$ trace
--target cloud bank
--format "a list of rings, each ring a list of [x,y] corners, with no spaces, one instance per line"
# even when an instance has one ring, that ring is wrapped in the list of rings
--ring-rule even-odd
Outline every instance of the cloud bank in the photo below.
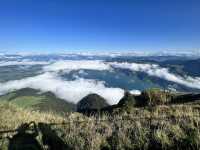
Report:
[[[48,62],[42,61],[38,61],[26,60],[23,60],[19,61],[0,61],[0,66],[2,67],[3,66],[7,66],[22,65],[28,65],[26,66],[35,65],[46,65],[50,63]]]
[[[49,65],[45,66],[44,67],[44,71],[54,71],[56,72],[62,70],[69,72],[73,70],[87,69],[90,70],[107,70],[111,71],[114,69],[112,68],[117,68],[128,69],[132,71],[141,72],[147,73],[149,76],[153,76],[169,81],[182,85],[186,86],[187,87],[200,89],[200,78],[198,77],[182,76],[174,74],[169,72],[168,68],[163,68],[156,64],[145,64],[135,63],[131,63],[123,62],[125,63],[113,62],[105,62],[97,60],[88,60],[74,61],[68,60],[70,61],[59,61]]]
[[[80,71],[85,69],[88,70],[98,70],[102,71],[104,70],[113,71],[114,68],[128,69],[135,72],[143,72],[149,75],[149,76],[153,76],[169,81],[192,88],[200,89],[200,78],[198,77],[182,76],[184,77],[169,72],[168,68],[162,68],[158,65],[154,64],[149,64],[129,63],[123,62],[125,63],[113,62],[106,62],[98,60],[61,60],[56,62],[44,61],[40,61],[23,60],[19,61],[0,61],[0,66],[19,65],[44,65],[42,70],[43,74],[37,76],[26,78],[19,80],[14,80],[3,83],[0,83],[0,94],[4,94],[14,90],[25,88],[30,88],[37,89],[43,92],[49,91],[53,93],[58,97],[66,100],[70,102],[76,103],[85,96],[91,93],[96,93],[107,99],[110,104],[115,104],[123,97],[124,91],[123,89],[119,88],[106,87],[104,82],[95,80],[85,79],[77,77],[76,80],[69,81],[65,80],[58,76],[57,72],[61,71],[69,72],[73,70],[79,70],[80,73],[85,73],[84,71]],[[129,91],[133,94],[140,94],[140,91],[134,90]]]
[[[129,92],[134,95],[140,95],[141,93],[141,91],[137,90],[130,90]]]
[[[148,75],[153,76],[169,81],[182,85],[186,86],[187,87],[200,89],[200,79],[199,77],[183,76],[177,75],[169,72],[168,68],[163,68],[156,64],[145,64],[135,63],[131,63],[123,62],[125,63],[113,62],[105,62],[97,60],[88,60],[74,61],[68,60],[70,61],[59,61],[49,65],[45,66],[44,67],[44,71],[57,71],[64,70],[68,72],[72,71],[73,70],[87,69],[90,70],[107,70],[111,71],[114,69],[112,68],[117,68],[128,69],[132,71],[141,72],[147,73]]]
[[[143,50],[144,51],[138,50],[133,50],[115,51],[109,51],[109,52],[104,50],[100,51],[87,51],[87,52],[83,50],[84,51],[68,51],[70,50],[64,51],[62,49],[62,53],[58,52],[39,52],[34,51],[30,52],[24,51],[19,51],[15,53],[10,53],[6,52],[0,53],[0,57],[12,57],[14,54],[16,57],[32,56],[46,56],[50,55],[65,56],[91,56],[112,57],[131,56],[135,57],[140,56],[188,56],[195,57],[193,56],[199,57],[200,55],[200,50],[198,49],[192,49],[190,50],[181,50],[183,51],[171,50],[160,51],[150,50],[147,51]]]
[[[111,63],[110,65],[115,68],[130,69],[132,71],[140,72],[144,72],[151,76],[159,77],[160,78],[177,83],[191,88],[195,88],[200,89],[200,78],[198,77],[193,77],[187,76],[183,77],[169,72],[170,71],[166,68],[162,68],[159,66],[155,64],[147,64],[129,63],[121,63],[113,62],[115,63]]]
[[[115,88],[105,87],[104,82],[92,80],[84,79],[80,78],[72,81],[68,81],[64,80],[59,77],[54,73],[44,73],[44,74],[19,80],[9,81],[5,83],[0,83],[0,94],[3,94],[11,91],[20,89],[25,88],[30,88],[37,89],[43,92],[47,92],[48,91],[52,92],[58,97],[70,102],[76,103],[85,96],[92,93],[96,93],[107,99],[109,104],[115,104],[122,98],[124,94],[124,90],[123,90],[119,88]]]
[[[102,61],[96,60],[61,60],[63,61],[58,61],[52,64],[45,66],[43,67],[44,71],[60,71],[62,70],[69,71],[69,72],[73,70],[87,69],[90,70],[109,70],[111,69],[109,65]]]

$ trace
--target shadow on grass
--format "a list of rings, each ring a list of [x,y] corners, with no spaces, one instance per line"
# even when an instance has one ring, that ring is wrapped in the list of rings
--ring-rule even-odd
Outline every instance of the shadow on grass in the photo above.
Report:
[[[69,150],[73,149],[71,148],[57,135],[55,131],[51,129],[50,125],[44,123],[40,123],[37,125],[33,122],[32,122],[28,124],[27,123],[23,124],[16,130],[18,132],[11,138],[9,138],[9,143],[8,150],[43,150],[44,148],[48,150]],[[37,139],[39,132],[41,132],[42,138],[41,142],[39,144],[39,141]]]
[[[32,122],[28,124],[27,123],[23,124],[19,127],[18,128],[16,131],[17,131],[17,135],[16,133],[12,138],[9,138],[9,143],[8,150],[29,150],[27,149],[32,150],[41,150],[43,149],[39,143],[36,139],[36,138],[38,135],[38,130],[35,123],[33,122]],[[29,132],[27,131],[31,129],[30,128],[33,123],[33,128],[31,130],[33,131],[29,131]]]

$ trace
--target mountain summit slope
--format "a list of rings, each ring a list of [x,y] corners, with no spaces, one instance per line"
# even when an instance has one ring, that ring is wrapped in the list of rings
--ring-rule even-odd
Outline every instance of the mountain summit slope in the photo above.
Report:
[[[27,108],[29,109],[30,108],[33,110],[44,112],[48,112],[49,111],[53,112],[62,113],[70,112],[75,110],[75,104],[70,103],[66,101],[55,96],[53,93],[49,92],[41,93],[40,91],[33,89],[29,88],[25,88],[23,89],[14,91],[4,95],[0,96],[0,102],[4,102],[7,101],[20,107]]]

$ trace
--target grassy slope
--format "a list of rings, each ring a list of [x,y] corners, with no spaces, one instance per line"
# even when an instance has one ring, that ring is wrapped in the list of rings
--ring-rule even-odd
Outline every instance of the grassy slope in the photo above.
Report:
[[[23,108],[28,108],[33,110],[46,111],[50,111],[60,113],[72,111],[75,109],[75,105],[71,103],[69,103],[63,100],[58,98],[53,94],[49,92],[43,93],[39,93],[39,91],[32,89],[27,88],[19,90],[7,94],[2,96],[0,96],[0,102],[6,102],[6,101],[16,105]]]
[[[97,119],[93,116],[87,117],[77,113],[66,114],[66,116],[60,116],[57,114],[49,112],[50,113],[32,111],[15,106],[7,102],[0,104],[0,130],[10,129],[14,129],[25,122],[35,121],[36,123],[40,122],[47,123],[55,123],[70,122],[69,124],[61,125],[55,125],[51,127],[63,140],[66,144],[74,149],[91,149],[95,150],[102,149],[132,149],[200,149],[200,104],[195,102],[180,104],[172,104],[168,105],[162,104],[158,101],[160,105],[147,106],[138,108],[136,107],[120,107],[115,110],[112,115],[103,115]]]
[[[50,112],[44,112],[34,111],[22,108],[7,102],[2,102],[0,105],[0,126],[0,130],[10,130],[15,129],[21,124],[27,122],[35,121],[36,122],[44,122],[48,123],[57,122],[63,122],[65,119],[61,116],[58,114],[57,114]]]
[[[12,105],[9,103],[2,103],[0,106],[0,130],[14,129],[24,122],[29,122],[31,121],[47,123],[60,123],[69,121],[72,123],[65,125],[55,125],[51,128],[56,131],[58,135],[62,135],[62,138],[66,144],[76,149],[98,149],[102,148],[113,149],[146,149],[151,148],[180,149],[185,147],[189,148],[200,149],[200,104],[183,104],[166,106],[162,105],[151,108],[149,107],[135,108],[129,109],[128,112],[124,110],[119,114],[110,116],[104,115],[99,118],[106,121],[99,121],[92,117],[87,117],[78,113],[74,113],[63,116],[59,116],[58,114],[37,112],[28,110]],[[75,121],[83,121],[78,123]]]

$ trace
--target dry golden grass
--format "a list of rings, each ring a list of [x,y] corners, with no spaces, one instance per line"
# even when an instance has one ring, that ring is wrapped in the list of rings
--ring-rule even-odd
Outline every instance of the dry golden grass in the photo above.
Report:
[[[52,123],[56,122],[60,123],[66,121],[66,119],[58,115],[54,114],[50,113],[52,112],[46,113],[41,113],[37,111],[25,110],[27,109],[20,108],[14,105],[4,102],[6,103],[0,104],[0,130],[16,129],[14,128],[16,128],[23,123],[27,123],[32,121],[39,122]]]
[[[76,150],[85,150],[114,149],[116,150],[127,149],[181,149],[185,148],[190,149],[200,149],[200,107],[198,104],[192,105],[169,105],[171,106],[161,105],[153,107],[132,108],[128,113],[124,110],[119,110],[120,114],[116,113],[111,115],[103,115],[99,117],[94,116],[88,117],[78,113],[66,114],[65,117],[50,113],[42,113],[34,111],[26,110],[17,107],[7,103],[4,104],[0,104],[0,128],[1,130],[17,128],[20,124],[27,122],[35,121],[36,123],[40,122],[47,123],[59,123],[56,125],[52,125],[51,129],[56,131],[57,135],[63,139],[66,144]],[[58,124],[65,122],[67,124]]]

